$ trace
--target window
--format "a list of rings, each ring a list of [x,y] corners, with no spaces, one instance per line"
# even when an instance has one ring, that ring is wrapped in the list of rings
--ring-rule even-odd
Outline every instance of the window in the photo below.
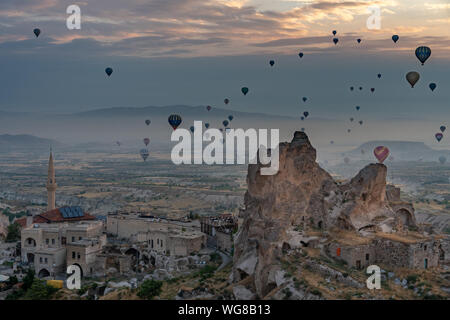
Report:
[[[157,239],[157,243],[159,246],[159,239]]]
[[[44,262],[43,261],[42,257],[39,258],[40,263]]]
[[[75,259],[76,255],[76,253],[74,252],[72,252],[72,259]]]
[[[45,258],[45,263],[48,263],[48,258]]]
[[[72,237],[72,242],[75,242],[75,237]]]
[[[77,256],[78,261],[81,257],[79,252],[77,255]]]
[[[54,246],[55,243],[55,239],[52,239],[52,243]]]
[[[369,259],[369,254],[366,254],[366,261],[370,260]]]
[[[160,241],[161,247],[163,247],[163,240]]]
[[[151,248],[153,248],[153,238],[151,241]]]
[[[424,251],[428,250],[427,249],[427,245],[424,246]]]
[[[79,237],[79,240],[82,240],[82,237]]]
[[[49,239],[47,238],[46,240],[46,244],[49,244]]]

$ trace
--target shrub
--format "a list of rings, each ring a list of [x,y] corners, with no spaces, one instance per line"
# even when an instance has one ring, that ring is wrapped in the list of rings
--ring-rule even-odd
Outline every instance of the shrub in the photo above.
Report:
[[[46,300],[50,299],[53,295],[55,293],[59,290],[58,289],[51,286],[47,285],[45,281],[37,279],[34,279],[32,284],[30,288],[29,288],[24,296],[24,299],[31,300]]]
[[[163,282],[162,281],[158,281],[151,279],[146,279],[139,288],[137,294],[140,298],[149,300],[154,299],[152,298],[161,294]]]

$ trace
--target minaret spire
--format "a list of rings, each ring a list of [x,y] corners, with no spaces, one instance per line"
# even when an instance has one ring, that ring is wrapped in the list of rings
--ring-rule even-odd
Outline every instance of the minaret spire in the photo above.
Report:
[[[57,187],[57,185],[55,179],[55,172],[53,160],[52,150],[50,147],[50,152],[48,168],[48,174],[47,185],[46,185],[48,193],[48,203],[47,210],[49,211],[55,209],[56,206],[55,201],[55,194]]]

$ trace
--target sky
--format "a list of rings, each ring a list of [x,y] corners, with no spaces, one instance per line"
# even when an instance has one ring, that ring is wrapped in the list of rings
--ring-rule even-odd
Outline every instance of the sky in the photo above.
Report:
[[[450,68],[450,2],[443,0],[316,1],[292,0],[105,0],[76,1],[49,0],[1,0],[0,5],[0,111],[71,113],[109,107],[163,105],[211,105],[227,109],[298,117],[307,109],[314,118],[345,119],[357,104],[364,108],[366,117],[375,121],[389,120],[395,130],[395,121],[421,120],[436,121],[437,129],[449,117],[450,80],[447,73]],[[81,7],[81,30],[69,30],[66,26],[66,8],[73,3]],[[368,30],[366,22],[372,5],[380,8],[381,26],[380,30]],[[432,48],[432,57],[422,67],[414,55],[415,48],[422,45]],[[412,90],[405,79],[405,73],[415,70],[421,73],[421,80]],[[244,86],[249,87],[249,94],[245,98],[239,90]],[[104,71],[107,66],[115,70],[109,79]],[[437,83],[437,89],[432,93],[428,86],[431,81]],[[338,44],[333,44],[332,30],[337,30]],[[392,34],[398,34],[401,38],[395,45],[391,39]],[[42,32],[37,39],[33,33],[33,28],[40,28]],[[232,100],[228,106],[223,104],[224,97]],[[350,92],[349,86],[365,88]],[[273,68],[268,64],[271,59],[276,60]],[[304,53],[303,59],[297,56],[300,51]],[[300,99],[308,97],[307,104]]]

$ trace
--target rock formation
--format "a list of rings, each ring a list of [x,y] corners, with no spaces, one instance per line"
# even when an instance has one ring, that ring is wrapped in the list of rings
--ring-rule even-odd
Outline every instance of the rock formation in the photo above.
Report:
[[[320,229],[325,230],[335,227],[362,233],[377,228],[387,232],[400,223],[415,224],[415,220],[409,216],[402,220],[391,206],[392,202],[413,217],[412,206],[401,202],[395,189],[389,188],[388,197],[386,191],[386,178],[387,168],[382,164],[371,164],[362,169],[355,177],[345,184],[339,184],[323,169],[316,163],[316,150],[312,147],[306,134],[302,132],[295,132],[293,139],[290,143],[279,143],[279,171],[276,175],[268,176],[260,175],[261,163],[249,165],[247,178],[248,188],[244,201],[245,208],[242,212],[243,223],[235,239],[234,263],[232,276],[235,283],[250,276],[257,294],[261,299],[277,286],[277,281],[283,273],[280,262],[284,245],[289,245],[294,229]]]

